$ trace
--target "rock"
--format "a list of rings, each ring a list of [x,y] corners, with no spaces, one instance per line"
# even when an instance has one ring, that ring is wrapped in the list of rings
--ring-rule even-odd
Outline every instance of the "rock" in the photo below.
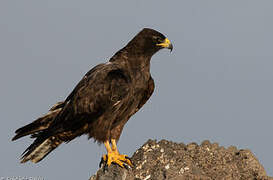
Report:
[[[263,167],[252,153],[250,150],[237,150],[237,148],[233,146],[226,148],[220,146],[216,143],[211,143],[206,140],[199,145],[195,143],[191,143],[187,145],[180,143],[176,143],[166,140],[162,140],[158,142],[154,140],[148,140],[143,146],[136,151],[132,157],[135,167],[132,169],[121,168],[116,165],[111,165],[104,173],[102,168],[98,170],[96,174],[91,177],[90,180],[159,180],[163,179],[174,180],[190,180],[194,179],[199,180],[213,180],[211,179],[234,180],[238,179],[245,180],[253,179],[260,180],[273,180],[273,178],[267,176]]]

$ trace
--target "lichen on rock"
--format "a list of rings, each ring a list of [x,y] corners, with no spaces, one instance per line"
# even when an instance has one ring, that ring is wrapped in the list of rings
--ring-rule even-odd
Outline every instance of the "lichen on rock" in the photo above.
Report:
[[[148,140],[143,146],[136,151],[132,157],[135,167],[132,169],[123,169],[115,165],[111,165],[105,173],[102,168],[98,170],[96,174],[91,177],[90,180],[159,180],[163,179],[174,180],[185,180],[200,179],[204,180],[221,179],[234,180],[238,179],[243,180],[255,179],[260,180],[273,180],[273,178],[267,176],[263,167],[252,153],[250,150],[239,150],[233,146],[226,148],[218,145],[218,143],[211,143],[207,140],[203,141],[200,146],[196,143],[191,143],[187,145],[180,143],[176,143],[166,140],[162,140],[158,142],[155,140]]]

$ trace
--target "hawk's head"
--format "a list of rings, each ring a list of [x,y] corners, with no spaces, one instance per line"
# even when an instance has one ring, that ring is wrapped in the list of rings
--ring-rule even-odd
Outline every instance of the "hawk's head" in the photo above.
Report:
[[[134,48],[134,51],[140,53],[147,55],[152,55],[158,51],[159,50],[165,48],[170,49],[172,52],[173,46],[169,40],[161,33],[155,30],[149,28],[145,28],[137,34],[128,44],[131,48]]]

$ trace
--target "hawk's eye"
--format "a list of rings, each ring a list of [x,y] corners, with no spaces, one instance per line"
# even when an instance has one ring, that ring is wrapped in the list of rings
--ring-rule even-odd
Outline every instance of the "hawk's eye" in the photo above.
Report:
[[[161,38],[157,36],[153,36],[154,41],[157,43],[161,43],[162,42]]]

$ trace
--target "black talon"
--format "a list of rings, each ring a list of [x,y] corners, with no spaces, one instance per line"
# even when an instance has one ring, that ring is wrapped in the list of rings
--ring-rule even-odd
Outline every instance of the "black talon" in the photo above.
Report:
[[[115,162],[110,163],[118,166],[121,166]]]
[[[105,160],[104,162],[103,158],[102,156],[100,163],[99,164],[99,168],[103,167],[101,166],[105,164]]]
[[[108,172],[108,165],[106,163],[103,168],[103,169],[104,174],[107,170]]]
[[[122,166],[115,162],[112,162],[112,164],[116,165],[122,168]],[[123,163],[123,165],[124,165],[124,164]]]
[[[103,167],[103,172],[107,171],[108,169],[107,161],[108,159],[108,155],[106,155],[106,159],[105,161],[103,157],[102,156],[100,163],[99,164],[99,168]]]
[[[131,161],[132,161],[130,157],[126,156],[125,157],[125,158]]]
[[[128,171],[130,169],[128,165],[125,163],[123,163],[123,165]]]
[[[134,167],[135,165],[130,157],[126,156],[124,157],[129,160],[132,164]]]

